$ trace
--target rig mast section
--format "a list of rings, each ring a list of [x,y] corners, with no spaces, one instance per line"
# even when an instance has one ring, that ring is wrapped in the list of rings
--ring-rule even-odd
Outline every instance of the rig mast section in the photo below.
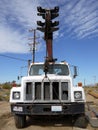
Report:
[[[37,21],[37,25],[42,27],[37,27],[37,30],[44,32],[44,38],[46,42],[46,56],[48,60],[48,61],[52,62],[50,61],[54,61],[53,54],[52,44],[53,36],[53,32],[58,30],[60,28],[54,26],[58,26],[59,25],[59,21],[56,21],[52,22],[52,19],[57,18],[55,17],[59,16],[58,11],[59,13],[59,7],[55,7],[54,9],[44,9],[41,7],[37,7],[37,9],[39,13],[36,15],[42,16],[43,19],[45,19],[45,22]]]

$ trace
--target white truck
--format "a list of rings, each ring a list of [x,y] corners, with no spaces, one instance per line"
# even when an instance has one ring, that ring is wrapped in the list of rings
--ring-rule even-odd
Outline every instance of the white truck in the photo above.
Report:
[[[47,23],[47,16],[49,20],[49,16],[56,11],[57,13],[58,6],[53,9],[49,10],[38,7],[39,12],[43,11],[43,15],[44,13],[46,17],[45,27],[45,31],[46,49],[48,56],[45,61],[46,62],[40,63],[42,62],[36,63],[31,63],[31,64],[28,71],[28,76],[24,77],[22,77],[21,86],[19,87],[13,87],[11,90],[10,97],[11,111],[14,115],[15,119],[15,123],[17,128],[21,128],[25,127],[26,121],[26,117],[29,116],[39,116],[49,115],[53,116],[64,115],[76,116],[77,115],[80,117],[84,117],[85,111],[85,96],[83,88],[78,86],[77,87],[73,86],[73,78],[75,78],[77,74],[76,67],[74,67],[74,75],[71,74],[70,67],[68,63],[64,61],[62,62],[56,62],[52,57],[52,33],[49,32],[49,27],[47,31],[47,26],[49,26],[49,21]],[[82,118],[82,122],[81,122],[78,117],[78,122],[76,123],[82,126],[80,127],[85,127],[85,118]],[[40,23],[42,22],[37,22]]]
[[[21,128],[25,126],[26,116],[41,115],[79,115],[84,114],[85,110],[84,106],[85,104],[85,96],[84,91],[82,87],[78,87],[73,86],[73,79],[71,75],[68,63],[64,62],[60,62],[62,63],[50,63],[49,66],[49,70],[46,77],[43,70],[44,66],[44,63],[32,63],[29,70],[28,75],[27,77],[23,77],[21,83],[21,87],[13,87],[11,90],[10,98],[11,108],[11,112],[14,113],[15,119],[15,123],[17,128]]]

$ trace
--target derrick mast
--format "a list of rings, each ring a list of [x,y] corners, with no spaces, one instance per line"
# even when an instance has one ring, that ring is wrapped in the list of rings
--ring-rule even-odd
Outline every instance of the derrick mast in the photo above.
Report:
[[[59,21],[56,21],[52,22],[52,19],[57,18],[55,17],[59,16],[58,11],[59,13],[59,7],[54,7],[54,9],[44,9],[41,7],[37,7],[37,9],[39,13],[37,13],[37,15],[42,16],[43,19],[45,19],[45,22],[37,21],[37,25],[41,27],[37,27],[37,30],[44,32],[44,39],[46,42],[46,56],[48,61],[51,62],[56,60],[53,58],[53,50],[52,46],[53,42],[52,44],[53,38],[53,32],[58,30],[60,28],[57,27],[55,27],[59,25]]]

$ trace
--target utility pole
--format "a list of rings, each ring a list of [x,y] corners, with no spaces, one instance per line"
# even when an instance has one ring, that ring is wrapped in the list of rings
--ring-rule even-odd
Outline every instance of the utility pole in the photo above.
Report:
[[[94,86],[96,86],[96,76],[93,76],[94,80]]]
[[[28,39],[31,40],[33,39],[33,43],[31,43],[29,44],[30,48],[30,50],[32,53],[32,61],[34,64],[35,60],[35,51],[36,47],[35,49],[37,42],[36,44],[36,39],[39,37],[36,37],[36,29],[32,29],[28,31],[33,32],[34,32],[33,38],[30,38]]]
[[[86,79],[84,79],[84,88],[86,85]]]

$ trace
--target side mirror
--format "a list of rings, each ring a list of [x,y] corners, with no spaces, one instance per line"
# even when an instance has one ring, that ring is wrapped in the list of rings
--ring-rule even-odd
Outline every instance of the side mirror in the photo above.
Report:
[[[19,80],[24,76],[17,76],[17,79]]]
[[[74,66],[74,73],[73,78],[77,78],[75,77],[78,76],[77,70],[77,66]]]
[[[20,78],[18,75],[17,77],[18,81]]]

